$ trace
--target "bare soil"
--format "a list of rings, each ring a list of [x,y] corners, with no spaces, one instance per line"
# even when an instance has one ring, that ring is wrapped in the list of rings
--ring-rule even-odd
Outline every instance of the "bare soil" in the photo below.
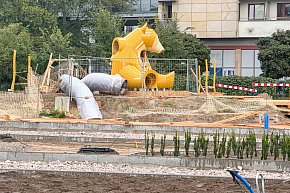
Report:
[[[214,178],[200,177],[182,178],[178,177],[132,176],[120,174],[116,175],[94,174],[89,175],[83,174],[56,174],[41,172],[37,172],[28,174],[24,174],[19,172],[0,173],[0,192],[5,193],[16,193],[14,192],[23,193],[31,193],[29,192],[38,193],[48,192],[59,193],[67,192],[74,193],[108,193],[106,192],[115,193],[134,193],[138,192],[147,193],[173,193],[177,192],[188,193],[218,193],[222,192],[227,193],[243,193],[248,192],[245,188],[233,182],[231,178]],[[265,188],[265,192],[270,193],[290,193],[290,182],[285,182],[277,180],[266,180]],[[254,180],[249,180],[250,184],[255,187]]]
[[[222,103],[231,106],[235,106],[236,112],[234,112],[230,109],[220,109],[214,105],[213,109],[217,112],[204,114],[202,111],[206,109],[204,105],[206,101],[206,97],[189,96],[191,97],[163,98],[153,98],[135,97],[121,96],[99,95],[95,97],[104,119],[120,118],[125,121],[156,122],[179,122],[183,121],[204,122],[213,122],[236,116],[240,113],[237,103],[241,103],[236,99],[221,99]],[[61,96],[64,94],[58,93],[43,94],[44,109],[54,109],[54,104],[55,96]],[[278,114],[278,122],[289,122],[289,118],[285,118],[283,114],[271,108],[265,107],[260,110],[270,114]],[[231,123],[259,123],[258,115],[252,116],[239,120]],[[70,113],[74,114],[77,119],[79,116],[74,99],[71,103]]]

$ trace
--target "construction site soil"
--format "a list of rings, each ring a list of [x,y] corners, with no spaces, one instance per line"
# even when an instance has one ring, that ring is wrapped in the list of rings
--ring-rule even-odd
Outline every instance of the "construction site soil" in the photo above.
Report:
[[[282,122],[289,122],[289,119],[285,117],[283,113],[276,109],[264,104],[270,104],[264,101],[260,104],[257,102],[242,101],[235,98],[220,98],[216,99],[203,97],[193,96],[167,97],[157,98],[159,97],[124,96],[96,95],[95,97],[104,119],[118,118],[124,121],[147,122],[179,122],[183,121],[202,122],[206,122],[208,123],[218,121],[239,115],[245,113],[249,108],[249,111],[253,111],[253,109],[261,112],[266,112],[273,115],[277,115],[278,119],[275,121]],[[43,94],[44,109],[54,109],[54,97],[64,95],[59,93],[51,94]],[[250,116],[236,121],[233,123],[259,123],[258,115],[255,116]],[[76,118],[80,118],[76,107],[76,103],[72,100],[70,111],[70,113],[74,114]],[[211,111],[204,113],[205,109],[211,109]]]
[[[233,182],[232,178],[223,178],[193,177],[187,178],[183,177],[145,176],[142,175],[132,176],[121,174],[108,175],[102,174],[67,174],[53,173],[37,172],[31,173],[9,172],[0,174],[0,191],[4,193],[26,192],[41,193],[46,192],[61,193],[65,192],[76,193],[108,193],[106,192],[115,193],[134,193],[139,192],[146,193],[150,193],[154,192],[163,193],[175,192],[190,193],[196,192],[201,193],[218,193],[222,192],[227,193],[241,193],[248,192],[243,187]],[[280,180],[265,180],[265,192],[270,193],[290,193],[290,182],[284,182]],[[254,180],[249,180],[250,184],[255,188],[255,184]]]

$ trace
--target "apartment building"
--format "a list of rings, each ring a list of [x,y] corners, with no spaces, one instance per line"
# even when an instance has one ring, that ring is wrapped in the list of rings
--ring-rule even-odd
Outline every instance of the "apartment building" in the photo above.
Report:
[[[153,23],[158,14],[158,0],[130,0],[129,3],[129,9],[127,12],[115,13],[125,19],[126,21],[124,28],[125,32],[128,33],[132,31],[138,27],[138,23],[140,19],[145,19]]]
[[[250,76],[258,76],[261,74],[260,63],[257,57],[259,52],[255,44],[256,40],[260,37],[270,36],[271,34],[279,29],[290,29],[290,1],[283,1],[237,0],[159,0],[158,9],[158,14],[159,18],[164,19],[170,18],[174,15],[178,18],[179,22],[178,24],[181,31],[194,34],[198,38],[204,41],[211,49],[211,63],[215,57],[217,64],[218,75],[223,76],[233,75]]]

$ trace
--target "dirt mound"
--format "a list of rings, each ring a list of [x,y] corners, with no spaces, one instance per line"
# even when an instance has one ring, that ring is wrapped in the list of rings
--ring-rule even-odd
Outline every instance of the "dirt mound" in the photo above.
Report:
[[[231,178],[219,178],[197,177],[186,178],[176,177],[139,176],[133,176],[118,174],[120,175],[106,175],[102,174],[86,175],[77,174],[73,175],[57,174],[38,172],[27,174],[12,172],[0,174],[0,181],[2,182],[0,185],[1,192],[5,193],[20,192],[33,192],[35,193],[50,192],[58,193],[67,192],[73,193],[86,192],[102,193],[107,192],[122,193],[120,192],[134,193],[138,192],[149,193],[156,192],[160,193],[175,192],[191,193],[195,192],[202,193],[216,193],[220,192],[235,193],[242,193],[247,192],[243,187],[233,182]],[[278,180],[267,180],[265,186],[265,192],[270,193],[284,193],[289,192],[290,187],[290,183],[284,183]],[[253,180],[248,181],[255,187],[255,182]]]

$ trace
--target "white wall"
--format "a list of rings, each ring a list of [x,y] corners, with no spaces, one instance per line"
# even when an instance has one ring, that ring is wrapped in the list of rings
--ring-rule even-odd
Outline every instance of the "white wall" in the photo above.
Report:
[[[287,30],[285,29],[290,29],[290,21],[280,20],[276,20],[278,21],[255,21],[239,22],[239,32],[238,36],[241,37],[262,37],[269,36],[273,33],[277,31],[278,29],[282,29]]]
[[[238,37],[260,37],[269,36],[273,33],[277,31],[279,29],[290,29],[290,19],[289,21],[285,20],[277,20],[277,2],[268,2],[267,6],[265,3],[265,19],[266,20],[251,20],[249,21],[247,20],[248,16],[248,6],[249,4],[260,3],[264,3],[266,2],[264,1],[256,0],[258,1],[245,2],[241,2],[240,5],[240,16]],[[286,3],[286,2],[290,3],[289,1],[281,0],[283,1],[279,1],[279,3]]]

